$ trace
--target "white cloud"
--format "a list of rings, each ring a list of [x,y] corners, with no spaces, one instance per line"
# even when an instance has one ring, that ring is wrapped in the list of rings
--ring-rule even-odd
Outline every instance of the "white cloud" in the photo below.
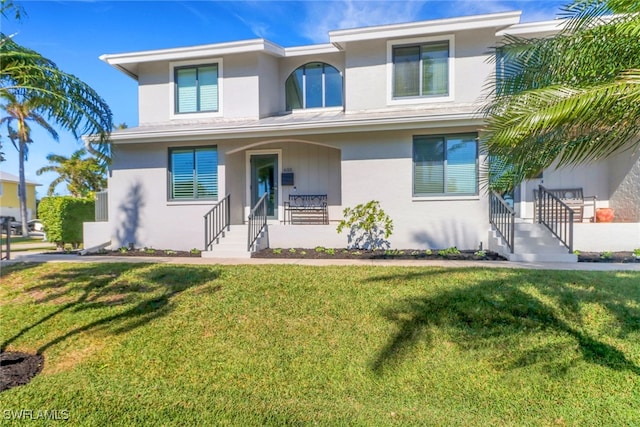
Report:
[[[338,1],[307,2],[307,18],[303,24],[301,31],[307,38],[317,43],[328,42],[328,31],[335,30],[414,21],[418,18],[421,9],[425,2],[421,1],[369,1],[344,0]]]
[[[382,1],[339,0],[341,1],[315,1],[305,2],[307,14],[301,25],[299,32],[315,43],[328,42],[328,32],[332,30],[398,23],[433,19],[523,10],[522,21],[525,22],[554,19],[561,5],[565,4],[567,0],[452,0],[400,1],[396,0]]]

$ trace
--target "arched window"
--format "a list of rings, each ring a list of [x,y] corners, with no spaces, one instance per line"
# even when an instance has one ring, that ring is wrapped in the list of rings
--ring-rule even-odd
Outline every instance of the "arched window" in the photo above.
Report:
[[[287,111],[298,109],[332,107],[338,107],[343,105],[342,86],[342,75],[336,68],[328,64],[320,62],[310,62],[296,69],[288,78],[285,83]]]

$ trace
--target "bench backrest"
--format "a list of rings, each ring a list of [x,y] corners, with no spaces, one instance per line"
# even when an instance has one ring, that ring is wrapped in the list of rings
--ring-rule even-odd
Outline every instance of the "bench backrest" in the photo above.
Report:
[[[576,204],[584,204],[583,188],[569,188],[567,189],[547,189],[547,191],[564,202],[569,205]],[[538,198],[538,190],[534,188],[534,194],[536,201]]]
[[[327,194],[319,195],[311,195],[293,194],[289,194],[289,203],[291,206],[306,207],[316,207],[325,206],[327,203]]]

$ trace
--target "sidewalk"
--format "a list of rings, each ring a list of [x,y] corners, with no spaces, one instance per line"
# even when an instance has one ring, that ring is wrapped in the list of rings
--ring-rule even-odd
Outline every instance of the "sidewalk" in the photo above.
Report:
[[[61,262],[82,263],[91,262],[114,263],[118,262],[133,263],[155,263],[201,265],[254,265],[271,264],[317,266],[354,266],[358,265],[371,266],[443,267],[456,268],[505,268],[528,269],[565,270],[590,271],[640,271],[640,263],[588,263],[584,262],[576,263],[531,263],[500,261],[411,260],[361,260],[339,259],[268,259],[262,258],[240,259],[224,259],[173,257],[84,256],[64,254],[50,254],[18,253],[13,254],[10,261],[3,260],[0,265],[21,262],[43,263],[48,262]]]

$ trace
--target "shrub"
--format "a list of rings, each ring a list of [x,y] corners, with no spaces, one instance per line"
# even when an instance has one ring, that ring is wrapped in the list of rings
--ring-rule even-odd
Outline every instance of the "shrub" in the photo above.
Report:
[[[38,207],[38,216],[41,220],[48,240],[55,243],[60,248],[64,247],[65,242],[77,247],[83,240],[83,222],[90,222],[94,221],[95,213],[95,203],[92,199],[76,198],[68,196],[57,197],[46,197],[41,200]]]
[[[460,252],[457,247],[453,246],[455,247],[449,247],[449,248],[438,251],[438,255],[441,256],[455,255],[460,254]]]
[[[346,207],[343,212],[344,218],[338,225],[337,232],[341,233],[344,228],[349,228],[348,244],[351,248],[362,249],[380,249],[389,248],[390,244],[387,239],[391,236],[393,229],[393,222],[380,206],[378,201],[372,200],[365,204],[360,204],[352,208]]]

